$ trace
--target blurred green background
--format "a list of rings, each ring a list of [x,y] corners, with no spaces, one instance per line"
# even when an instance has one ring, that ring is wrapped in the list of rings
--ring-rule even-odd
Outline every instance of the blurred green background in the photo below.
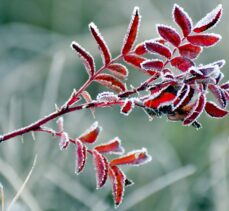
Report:
[[[174,3],[180,4],[192,17],[195,23],[218,4],[223,3],[224,14],[221,22],[213,31],[222,34],[223,39],[216,47],[207,49],[199,58],[198,63],[207,63],[223,58],[229,61],[229,49],[228,45],[229,29],[228,25],[229,15],[229,2],[225,0],[221,1],[197,0],[188,1],[156,0],[57,0],[0,0],[0,129],[2,133],[24,126],[53,111],[55,102],[60,106],[68,97],[74,88],[79,88],[88,77],[80,61],[70,48],[70,43],[74,40],[80,43],[96,57],[97,68],[101,65],[100,57],[95,43],[88,31],[88,24],[92,21],[96,23],[111,49],[113,56],[118,55],[123,38],[134,6],[139,6],[142,18],[139,41],[156,37],[155,23],[172,24],[171,11]],[[198,131],[191,127],[182,127],[180,123],[172,123],[163,118],[149,122],[143,110],[137,109],[127,118],[120,114],[118,108],[110,109],[97,109],[96,118],[104,129],[99,142],[104,142],[118,135],[123,141],[124,147],[128,150],[146,147],[154,160],[148,164],[137,168],[123,168],[129,177],[135,181],[135,185],[126,189],[124,201],[118,210],[175,211],[229,211],[229,205],[228,132],[229,117],[221,120],[211,119],[204,114],[199,118],[204,127]],[[30,133],[22,138],[15,138],[0,145],[0,182],[4,188],[6,205],[10,203],[31,169],[31,167],[36,153],[38,157],[31,177],[19,199],[12,210],[56,211],[91,210],[98,211],[113,210],[113,203],[109,181],[102,190],[96,190],[94,170],[90,158],[86,168],[80,176],[74,175],[74,148],[70,147],[67,151],[60,152],[56,139],[45,134],[37,134],[34,142]],[[89,111],[81,111],[76,113],[65,116],[65,129],[74,137],[78,135],[95,121]],[[129,79],[134,86],[139,84],[145,77],[131,67]],[[97,84],[93,84],[88,90],[94,96],[104,89]],[[229,79],[228,64],[223,69],[226,79]],[[50,125],[55,127],[55,121]]]

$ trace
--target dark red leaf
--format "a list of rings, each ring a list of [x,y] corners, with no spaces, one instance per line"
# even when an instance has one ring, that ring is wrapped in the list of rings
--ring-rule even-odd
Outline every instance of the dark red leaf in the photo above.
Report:
[[[192,29],[192,21],[190,17],[187,13],[187,12],[183,11],[185,10],[178,5],[176,3],[174,6],[173,13],[174,19],[175,21],[182,30],[184,37],[185,37],[190,34],[190,33]]]
[[[175,94],[167,92],[162,92],[158,97],[154,98],[148,97],[150,98],[144,101],[144,106],[154,109],[159,109],[160,107],[170,105],[172,103],[176,96]]]
[[[171,60],[171,65],[177,68],[183,72],[186,72],[190,67],[194,66],[194,64],[190,59],[183,57],[175,57],[175,58]]]
[[[92,151],[93,159],[94,163],[96,172],[97,189],[101,188],[105,183],[106,181],[108,176],[108,172],[109,166],[107,159],[100,153],[96,150],[94,150]]]
[[[95,66],[93,57],[91,56],[89,52],[88,52],[82,47],[77,43],[76,42],[72,42],[71,46],[76,52],[83,61],[84,61],[85,67],[89,75],[89,76],[93,76],[95,72]]]
[[[104,64],[109,64],[111,60],[111,55],[108,47],[105,41],[101,35],[97,27],[94,23],[90,23],[89,26],[89,28],[98,45],[99,49],[101,52],[103,56],[103,60]]]
[[[145,44],[145,48],[151,53],[155,53],[170,59],[172,54],[170,50],[168,49],[170,48],[168,48],[162,44],[158,43],[160,42],[152,41],[146,41]]]
[[[179,52],[181,56],[191,59],[193,59],[197,58],[202,51],[202,48],[198,46],[193,45],[189,43],[187,44],[185,44],[179,47]]]
[[[218,118],[222,118],[226,116],[228,113],[228,111],[221,108],[216,105],[215,103],[211,102],[207,102],[205,107],[205,111],[212,117]]]
[[[153,60],[147,60],[143,62],[142,61],[141,67],[146,70],[154,70],[159,71],[163,68],[164,64],[161,60],[155,59]]]
[[[210,28],[211,28],[216,25],[219,21],[222,15],[222,6],[221,4],[219,5],[213,10],[209,13],[196,24],[193,31],[197,33],[199,33],[205,31]]]
[[[130,152],[122,157],[117,158],[113,160],[110,162],[110,166],[123,165],[141,165],[146,163],[150,161],[151,161],[151,156],[148,154],[146,149],[144,148],[140,149],[142,150],[138,150]]]
[[[128,76],[128,72],[127,68],[123,65],[119,63],[115,63],[111,64],[106,68],[117,77],[121,79],[123,79],[127,77]]]
[[[119,93],[120,92],[124,92],[126,89],[126,85],[121,81],[117,78],[109,74],[103,73],[105,74],[98,74],[100,75],[96,76],[95,81],[96,81],[102,85],[107,87]]]
[[[135,47],[135,48],[133,52],[138,55],[143,55],[147,53],[147,50],[145,48],[145,43],[143,42],[139,44]]]
[[[133,108],[134,108],[134,104],[133,100],[129,99],[131,100],[127,99],[121,108],[121,113],[125,115],[129,115]]]
[[[188,41],[194,45],[206,47],[210,47],[216,44],[221,38],[221,36],[217,34],[209,33],[209,34],[193,35],[187,37]]]
[[[121,140],[117,137],[116,137],[107,143],[100,145],[96,146],[95,149],[96,150],[101,153],[107,153],[118,154],[122,154],[124,153],[124,149],[121,145]]]
[[[109,175],[112,187],[113,196],[116,208],[120,205],[123,199],[125,187],[126,176],[125,175],[117,166],[111,166],[109,169]]]
[[[183,124],[185,125],[189,125],[191,124],[200,116],[204,109],[206,102],[206,97],[204,93],[200,93],[197,100],[193,106],[192,110],[190,112],[184,120]]]
[[[153,99],[157,97],[165,90],[169,87],[174,85],[177,83],[174,81],[166,81],[166,82],[158,84],[154,84],[156,85],[149,88],[150,94],[150,99]]]
[[[183,107],[188,105],[191,101],[193,98],[195,92],[193,88],[190,87],[190,89],[187,96],[185,98],[182,103],[179,107],[179,108],[183,108]]]
[[[75,142],[76,147],[75,150],[76,161],[75,162],[75,173],[78,174],[82,171],[85,165],[87,156],[87,151],[86,147],[80,140],[76,139]]]
[[[94,122],[83,134],[78,137],[79,140],[86,143],[90,143],[91,144],[95,142],[98,136],[102,129],[99,125],[98,127],[98,122]]]
[[[77,95],[77,91],[74,89],[70,97],[67,101],[64,106],[65,106],[65,108],[70,106],[78,102],[81,98],[78,96]]]
[[[221,88],[226,90],[229,91],[229,81],[225,82],[225,83],[221,85]]]
[[[161,25],[157,25],[157,28],[158,32],[162,38],[166,40],[172,44],[177,47],[178,46],[180,45],[181,41],[181,39],[179,35],[174,28],[170,27],[171,26]]]
[[[140,20],[139,9],[140,8],[136,7],[134,9],[132,18],[126,35],[124,40],[123,45],[121,52],[123,55],[128,54],[134,44],[135,41],[137,37],[138,31],[140,24]]]
[[[174,75],[172,71],[168,69],[163,69],[162,72],[163,77],[167,79],[174,79]]]
[[[212,93],[222,108],[225,108],[227,106],[227,102],[226,97],[222,89],[218,86],[213,84],[209,84],[208,87],[209,89]]]

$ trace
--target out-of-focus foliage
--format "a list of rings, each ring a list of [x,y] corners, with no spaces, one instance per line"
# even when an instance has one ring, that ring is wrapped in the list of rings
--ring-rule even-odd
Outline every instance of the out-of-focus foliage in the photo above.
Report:
[[[97,67],[101,63],[95,42],[90,36],[87,25],[92,21],[99,27],[112,51],[113,56],[119,52],[123,35],[125,34],[129,19],[134,6],[139,5],[143,17],[139,41],[156,37],[155,23],[172,24],[171,11],[174,3],[178,3],[192,16],[193,20],[198,20],[222,2],[224,9],[222,20],[215,30],[222,35],[223,39],[216,47],[207,50],[199,58],[199,63],[208,63],[222,58],[229,62],[229,50],[227,42],[228,32],[229,2],[225,0],[221,1],[195,0],[191,1],[127,0],[108,1],[104,0],[91,1],[85,0],[0,0],[0,125],[1,134],[25,125],[54,110],[54,103],[61,104],[69,97],[73,88],[79,88],[87,77],[82,64],[69,47],[71,41],[76,40],[88,49],[97,59]],[[205,115],[200,118],[203,128],[198,131],[190,127],[184,127],[179,123],[173,123],[160,119],[149,122],[143,110],[137,109],[127,118],[119,114],[119,109],[112,109],[96,110],[96,118],[105,129],[101,142],[109,139],[118,134],[122,138],[124,146],[128,149],[146,147],[153,158],[152,162],[138,169],[126,169],[130,177],[135,181],[135,185],[126,189],[126,199],[119,210],[147,210],[162,211],[166,210],[219,211],[229,210],[229,198],[228,139],[228,131],[229,119],[218,120],[210,119]],[[103,190],[94,191],[95,184],[91,167],[87,166],[84,174],[77,177],[74,173],[74,149],[70,148],[66,151],[60,153],[57,141],[47,135],[39,135],[34,142],[31,134],[23,136],[23,140],[16,138],[0,145],[0,182],[4,186],[6,205],[10,202],[25,179],[31,168],[35,154],[38,155],[37,162],[26,188],[15,205],[14,210],[113,210],[111,197],[110,185],[106,185]],[[89,110],[65,116],[65,126],[72,136],[77,136],[94,121]],[[130,74],[129,79],[133,85],[138,85],[143,76],[130,68]],[[94,83],[88,90],[94,97],[101,88]],[[229,78],[227,63],[223,70],[226,79]]]

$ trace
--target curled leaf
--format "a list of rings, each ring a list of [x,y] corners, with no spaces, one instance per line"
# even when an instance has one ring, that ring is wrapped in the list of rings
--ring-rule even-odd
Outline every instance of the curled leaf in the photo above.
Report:
[[[96,172],[97,189],[102,187],[105,183],[107,179],[108,175],[109,164],[108,163],[107,159],[100,153],[96,150],[93,150],[92,153],[94,163]]]
[[[216,8],[209,13],[196,24],[193,31],[197,33],[199,33],[207,30],[208,29],[212,28],[214,26],[219,22],[222,15],[222,6],[220,3]]]
[[[121,140],[117,137],[116,137],[107,143],[100,145],[96,146],[94,149],[101,153],[107,153],[118,154],[122,154],[124,153],[124,149],[121,145]]]
[[[108,64],[110,63],[111,59],[111,55],[108,47],[105,41],[101,35],[97,27],[94,23],[90,23],[89,26],[89,28],[98,45],[99,49],[101,52],[103,56],[103,63],[107,65]]]
[[[94,75],[95,71],[95,66],[93,57],[91,56],[89,52],[88,52],[81,46],[77,43],[76,42],[72,42],[71,46],[76,52],[83,61],[84,61],[85,67],[90,77]]]
[[[95,142],[96,141],[98,136],[102,129],[99,125],[98,127],[98,123],[97,121],[93,123],[83,134],[78,137],[79,140],[83,142],[91,144]]]
[[[135,40],[136,40],[140,23],[139,7],[135,7],[134,9],[132,18],[130,23],[129,26],[127,33],[124,40],[123,45],[121,52],[123,55],[128,54],[134,44]]]
[[[101,92],[103,93],[99,93],[96,98],[98,102],[99,101],[106,101],[104,102],[117,101],[119,99],[117,95],[115,93],[111,92]]]
[[[95,81],[96,81],[102,85],[107,87],[119,93],[120,92],[124,92],[126,89],[126,85],[121,81],[117,78],[109,74],[104,73],[102,74],[98,74],[100,75],[96,76]]]
[[[228,111],[224,109],[223,109],[218,106],[213,102],[207,102],[205,108],[205,110],[209,116],[217,118],[221,118],[225,117],[228,113]]]
[[[183,8],[176,4],[174,6],[173,12],[173,16],[175,21],[182,30],[184,37],[185,37],[191,33],[192,29],[192,21],[190,17],[187,13],[188,12],[185,12]]]
[[[193,106],[193,107],[190,112],[184,120],[183,124],[185,125],[189,125],[193,123],[201,114],[203,111],[205,107],[206,101],[206,97],[204,93],[200,93],[198,97],[198,98]]]
[[[76,147],[75,150],[75,154],[76,158],[75,163],[75,173],[78,174],[82,171],[85,165],[87,156],[87,149],[86,147],[80,140],[76,139],[75,142]]]
[[[126,155],[122,156],[123,157],[117,158],[115,159],[110,162],[110,166],[123,165],[142,165],[150,161],[151,161],[151,156],[148,154],[146,149],[144,148],[140,149],[142,150],[138,150],[130,152]]]
[[[66,149],[68,146],[70,142],[68,134],[69,133],[63,132],[62,131],[59,143],[60,150]]]
[[[223,90],[218,86],[213,84],[209,84],[208,87],[209,89],[212,93],[218,102],[221,107],[224,108],[227,106],[227,102],[225,94]]]

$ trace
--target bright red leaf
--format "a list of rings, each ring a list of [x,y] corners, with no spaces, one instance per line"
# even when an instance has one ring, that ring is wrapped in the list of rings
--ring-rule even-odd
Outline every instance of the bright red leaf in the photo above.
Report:
[[[111,60],[111,55],[108,47],[105,41],[101,35],[97,27],[94,23],[90,23],[89,26],[89,28],[98,45],[99,49],[101,52],[103,56],[104,65],[105,64],[109,64]]]
[[[121,52],[124,55],[128,53],[132,48],[137,37],[138,31],[140,25],[140,21],[139,8],[137,7],[136,6],[133,12],[132,20],[131,21],[126,35],[124,40],[123,45]]]
[[[147,53],[147,50],[145,48],[145,43],[143,42],[141,43],[139,43],[135,48],[133,52],[138,55],[143,55]]]
[[[78,137],[79,140],[83,142],[91,144],[95,142],[98,136],[102,129],[99,125],[98,127],[98,122],[94,122],[83,134]]]
[[[94,75],[95,71],[95,66],[93,57],[91,56],[89,52],[88,52],[81,46],[77,43],[76,42],[72,42],[71,46],[76,52],[83,61],[84,61],[85,67],[90,77]]]
[[[121,108],[121,113],[125,115],[129,115],[132,110],[133,109],[135,104],[134,104],[133,100],[130,99],[130,100],[127,99]]]
[[[188,41],[194,45],[206,47],[210,47],[214,45],[219,41],[220,41],[221,37],[221,36],[217,34],[209,33],[209,34],[193,35],[187,37]]]

